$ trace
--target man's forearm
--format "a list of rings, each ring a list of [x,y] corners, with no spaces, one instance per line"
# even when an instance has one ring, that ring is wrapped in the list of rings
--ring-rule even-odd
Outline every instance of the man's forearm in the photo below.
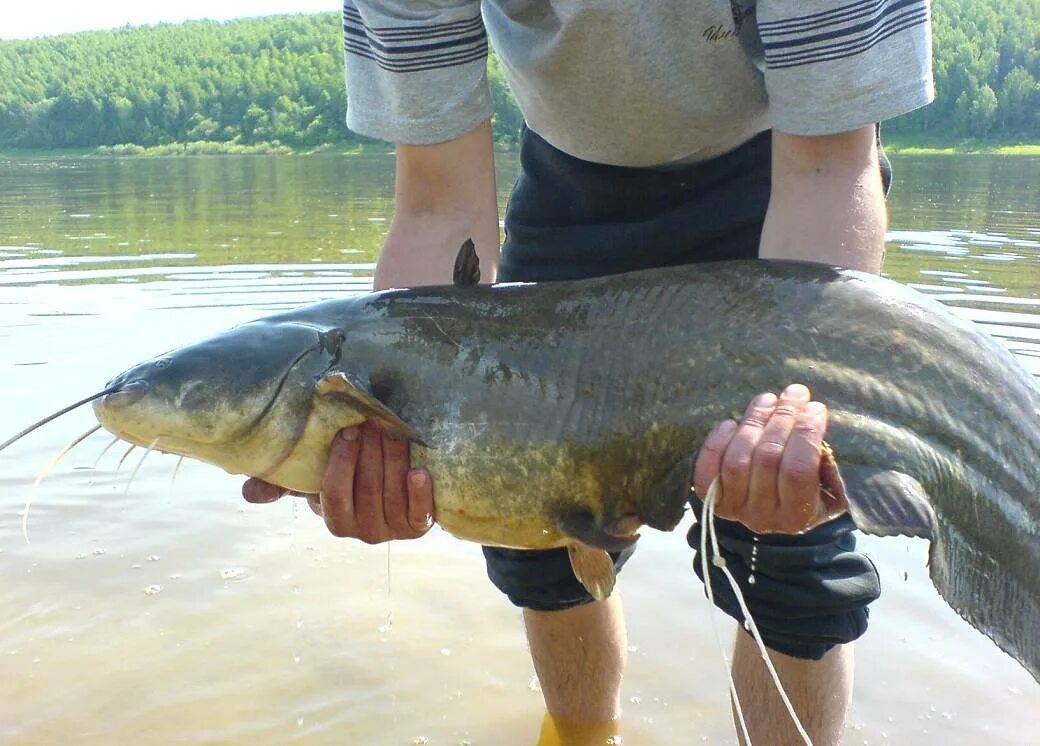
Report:
[[[812,261],[879,273],[882,265],[887,215],[877,158],[874,130],[872,126],[860,130],[834,135],[811,137],[795,136],[773,131],[773,177],[771,197],[760,244],[760,257]]]
[[[460,246],[465,239],[472,237],[481,261],[482,282],[495,280],[499,246],[499,224],[490,123],[486,121],[472,131],[455,140],[435,145],[397,147],[394,217],[376,270],[375,286],[379,288],[450,283],[455,259]]]

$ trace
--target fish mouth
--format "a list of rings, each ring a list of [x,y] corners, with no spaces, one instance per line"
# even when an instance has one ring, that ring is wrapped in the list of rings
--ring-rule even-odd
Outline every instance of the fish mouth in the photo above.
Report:
[[[137,402],[147,394],[151,387],[146,381],[138,380],[129,383],[121,387],[117,390],[104,396],[97,404],[97,406],[117,410],[131,405]]]

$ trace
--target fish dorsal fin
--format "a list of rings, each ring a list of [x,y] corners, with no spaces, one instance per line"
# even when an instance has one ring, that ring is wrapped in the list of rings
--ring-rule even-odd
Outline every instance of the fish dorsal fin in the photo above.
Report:
[[[321,397],[338,397],[346,400],[350,406],[366,417],[378,420],[384,427],[386,431],[398,437],[423,444],[421,440],[411,427],[371,394],[366,387],[341,370],[332,370],[323,375],[315,384],[315,393]]]
[[[568,554],[574,575],[595,600],[601,601],[609,597],[615,585],[616,577],[614,563],[611,557],[606,551],[579,543],[574,543],[567,546]]]
[[[474,243],[471,238],[463,243],[456,257],[453,273],[453,284],[457,287],[474,287],[478,285],[481,276],[479,262]]]
[[[850,512],[857,527],[864,532],[881,536],[891,536],[900,535],[930,539],[935,536],[936,517],[923,487],[916,479],[902,472],[875,467],[844,463],[841,467]]]

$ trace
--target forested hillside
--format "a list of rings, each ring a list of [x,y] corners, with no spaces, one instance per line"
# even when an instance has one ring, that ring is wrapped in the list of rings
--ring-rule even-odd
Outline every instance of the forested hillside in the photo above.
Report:
[[[891,123],[886,131],[905,133],[948,133],[952,138],[965,137],[1040,141],[1040,0],[933,0],[933,33],[934,63],[937,98],[933,104]]]
[[[344,127],[346,96],[343,85],[340,21],[336,13],[248,19],[224,23],[202,22],[81,33],[33,40],[0,42],[0,148],[67,148],[132,143],[140,145],[201,141],[247,144],[278,142],[298,147],[357,142],[358,138]],[[889,126],[889,133],[938,133],[951,139],[972,138],[1040,141],[1040,4],[1035,0],[936,0],[934,29],[938,102]],[[494,59],[490,60],[490,74],[496,105],[494,134],[500,142],[514,141],[521,119]]]

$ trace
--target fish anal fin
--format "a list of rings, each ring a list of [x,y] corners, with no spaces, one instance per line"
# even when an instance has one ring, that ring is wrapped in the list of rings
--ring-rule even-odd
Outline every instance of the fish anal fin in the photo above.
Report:
[[[567,548],[571,566],[575,576],[595,600],[601,601],[609,597],[615,585],[616,577],[614,563],[611,557],[606,551],[580,543],[571,543]]]
[[[857,527],[864,532],[881,536],[891,536],[900,535],[930,539],[935,536],[936,518],[924,488],[915,478],[902,472],[857,464],[843,463],[841,469],[850,513]]]
[[[1040,683],[1040,626],[1036,621],[1040,616],[1040,599],[1035,591],[1037,574],[1012,567],[1012,563],[987,551],[981,551],[975,539],[948,521],[943,521],[937,528],[929,553],[929,570],[932,581],[942,598],[968,622],[989,637],[1002,649],[1022,665]]]
[[[457,287],[474,287],[478,285],[481,275],[478,256],[472,239],[468,238],[461,246],[455,261],[453,273],[453,284]]]
[[[319,397],[338,397],[346,400],[350,406],[366,417],[377,420],[387,432],[398,437],[425,445],[412,428],[392,411],[376,398],[361,384],[354,380],[341,370],[334,370],[328,372],[316,381],[315,392]]]

